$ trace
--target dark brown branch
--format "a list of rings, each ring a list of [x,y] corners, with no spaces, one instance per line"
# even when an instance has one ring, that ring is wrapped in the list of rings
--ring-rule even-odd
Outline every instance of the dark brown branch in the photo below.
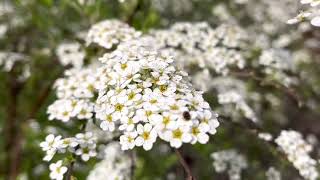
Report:
[[[194,176],[193,177],[192,172],[189,166],[183,157],[180,151],[178,150],[180,149],[175,149],[175,152],[178,158],[180,163],[183,167],[186,173],[187,173],[187,177],[186,180],[196,180]]]
[[[46,86],[43,91],[37,99],[29,114],[26,116],[24,121],[18,121],[17,117],[18,99],[19,94],[22,89],[24,84],[21,84],[21,82],[18,82],[16,77],[14,74],[10,76],[9,82],[10,98],[8,108],[8,118],[6,124],[5,139],[7,142],[5,146],[8,158],[6,167],[9,167],[6,171],[7,175],[6,176],[8,180],[15,180],[19,173],[20,166],[22,161],[21,162],[22,154],[22,145],[24,140],[23,131],[23,127],[25,127],[32,118],[34,118],[41,108],[50,94],[52,86],[55,81],[55,79]],[[57,75],[57,78],[63,74],[64,70],[63,68]],[[57,66],[57,61],[54,60],[50,65]]]
[[[19,142],[17,141],[20,137],[20,133],[19,133],[21,128],[20,123],[18,117],[18,106],[19,96],[24,85],[24,83],[18,81],[17,75],[14,71],[14,66],[13,69],[9,74],[8,80],[9,94],[9,99],[7,109],[8,114],[7,117],[6,121],[4,125],[5,150],[6,154],[6,163],[4,167],[6,167],[5,173],[6,179],[11,180],[15,180],[18,175],[19,167],[19,162],[18,164],[19,159],[16,155],[17,152],[20,151],[21,146],[18,146]]]
[[[66,180],[72,180],[72,177],[73,167],[75,163],[74,159],[70,164],[68,168],[68,170],[65,177],[66,177]]]

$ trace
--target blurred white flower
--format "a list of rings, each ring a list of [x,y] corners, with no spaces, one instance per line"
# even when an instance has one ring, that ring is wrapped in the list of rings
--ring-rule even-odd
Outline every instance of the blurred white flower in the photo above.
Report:
[[[63,180],[63,175],[67,172],[68,168],[62,164],[62,160],[60,160],[55,163],[50,164],[49,168],[50,170],[50,178],[52,179],[59,180]]]

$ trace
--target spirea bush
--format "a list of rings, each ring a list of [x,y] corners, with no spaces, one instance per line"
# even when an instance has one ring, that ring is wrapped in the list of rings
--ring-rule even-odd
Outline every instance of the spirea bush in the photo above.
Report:
[[[320,75],[319,60],[319,10],[320,2],[316,0],[216,0],[56,0],[14,0],[0,2],[0,133],[0,179],[41,179],[72,180],[76,179],[107,180],[185,179],[189,180],[222,179],[287,180],[296,179],[319,180]]]

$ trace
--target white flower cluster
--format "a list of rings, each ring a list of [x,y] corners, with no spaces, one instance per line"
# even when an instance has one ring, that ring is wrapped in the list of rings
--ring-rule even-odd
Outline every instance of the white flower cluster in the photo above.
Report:
[[[3,66],[3,70],[7,72],[11,71],[16,62],[21,61],[25,61],[26,59],[27,58],[23,55],[19,53],[7,52],[0,52],[0,66]]]
[[[2,66],[3,71],[8,72],[10,72],[14,67],[17,63],[21,63],[23,67],[22,70],[21,74],[19,75],[18,79],[22,81],[26,80],[30,75],[30,67],[28,63],[29,59],[28,57],[24,55],[19,53],[9,52],[0,52],[0,67]]]
[[[70,120],[71,118],[84,119],[90,119],[93,115],[94,108],[94,104],[92,101],[95,95],[96,91],[96,82],[98,78],[95,74],[93,67],[89,67],[85,68],[66,70],[65,77],[57,80],[55,84],[56,92],[58,99],[52,104],[48,108],[47,112],[50,120],[57,119],[65,122]]]
[[[258,120],[254,112],[251,108],[246,102],[241,94],[234,90],[231,90],[223,93],[219,93],[218,96],[218,100],[219,104],[224,105],[235,104],[236,108],[236,110],[240,110],[243,113],[244,117],[245,117],[253,121],[253,122],[257,122]]]
[[[88,161],[91,157],[95,157],[97,155],[96,150],[96,146],[97,140],[95,136],[90,132],[85,132],[87,133],[79,133],[74,137],[66,138],[62,139],[62,136],[54,136],[53,134],[49,134],[44,141],[40,143],[40,148],[41,146],[42,150],[46,152],[46,156],[42,159],[46,161],[51,161],[54,156],[57,152],[60,153],[66,153],[66,151],[73,153],[79,156],[80,156],[83,161]]]
[[[305,11],[301,11],[297,16],[293,18],[288,20],[287,23],[290,24],[295,24],[304,21],[308,19],[311,19],[310,23],[314,26],[319,27],[320,27],[320,10],[319,5],[320,7],[320,1],[318,0],[300,0],[301,5],[302,4],[306,4],[310,5],[308,9]]]
[[[280,82],[286,86],[289,86],[295,83],[296,81],[297,80],[292,77],[288,76],[284,71],[289,71],[293,69],[293,64],[294,64],[292,56],[288,51],[281,49],[272,49],[274,48],[270,49],[264,50],[259,58],[259,64],[263,66],[264,68],[264,72],[268,75],[272,76],[272,78],[273,78],[279,82]]]
[[[3,16],[4,18],[7,15],[14,13],[14,10],[12,5],[8,2],[4,1],[5,2],[0,2],[0,39],[4,38],[6,34],[8,31],[9,26],[6,21],[4,22],[1,21]]]
[[[141,33],[132,28],[128,25],[118,20],[104,20],[92,26],[88,33],[86,40],[87,45],[90,45],[91,43],[95,43],[107,49],[111,49],[114,45],[118,45],[119,43],[131,40],[136,38],[140,36]]]
[[[278,49],[270,49],[263,51],[259,59],[259,64],[264,66],[276,69],[286,70],[292,68],[290,67],[292,63],[293,62],[290,62],[292,58],[289,52],[284,50]]]
[[[241,172],[242,170],[247,168],[247,161],[245,157],[237,152],[237,151],[233,149],[228,149],[230,150],[225,150],[217,152],[212,153],[211,156],[213,159],[214,160],[213,165],[215,169],[215,171],[219,173],[227,171],[229,175],[229,179],[232,180],[240,180],[241,178]]]
[[[87,178],[87,180],[105,180],[106,178],[114,180],[114,179],[119,180],[129,180],[130,178],[130,172],[132,164],[132,162],[129,156],[125,152],[121,151],[120,144],[117,142],[113,142],[109,144],[105,147],[104,153],[105,151],[105,156],[103,160],[95,165],[95,168],[91,171],[90,172]]]
[[[68,43],[63,43],[58,46],[56,50],[56,53],[60,62],[63,66],[71,65],[76,68],[81,68],[83,65],[85,56],[85,52],[80,43],[76,42],[70,42]]]
[[[209,68],[220,74],[227,74],[229,70],[228,67],[236,67],[242,69],[245,65],[245,60],[240,50],[245,43],[246,35],[238,26],[232,25],[221,25],[214,29],[204,22],[194,23],[180,22],[182,23],[177,23],[167,30],[155,30],[150,33],[156,40],[155,44],[158,49],[172,53],[176,58],[177,64],[184,69],[193,68],[189,66],[195,65],[201,68]]]
[[[302,176],[306,179],[311,180],[316,180],[319,176],[319,174],[316,167],[316,160],[312,159],[309,154],[312,151],[313,147],[305,141],[300,133],[296,131],[290,130],[283,130],[279,136],[275,140],[275,141],[279,147],[283,150],[288,157],[288,160],[293,163],[294,167],[298,169],[301,176]]]
[[[96,118],[102,121],[100,125],[102,129],[113,131],[118,125],[123,134],[120,138],[120,142],[123,150],[131,149],[137,146],[142,146],[146,150],[150,150],[156,141],[157,137],[170,143],[172,147],[178,148],[184,143],[194,143],[199,142],[203,144],[207,143],[209,139],[208,133],[214,135],[219,124],[217,120],[217,115],[211,111],[208,103],[204,101],[201,92],[195,91],[186,80],[186,73],[177,70],[173,65],[173,61],[172,57],[166,55],[149,49],[143,46],[137,41],[130,42],[119,45],[118,49],[110,53],[106,54],[99,60],[105,64],[98,72],[100,79],[99,92],[99,96],[96,103]]]
[[[266,173],[267,180],[281,180],[281,173],[273,167],[270,167]]]

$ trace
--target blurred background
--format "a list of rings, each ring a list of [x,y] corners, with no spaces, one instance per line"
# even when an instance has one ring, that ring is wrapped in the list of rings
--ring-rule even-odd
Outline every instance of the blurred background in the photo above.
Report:
[[[184,146],[181,151],[198,180],[213,179],[230,179],[227,172],[222,173],[215,171],[210,153],[227,149],[235,149],[245,157],[248,167],[242,171],[242,179],[267,179],[265,173],[269,167],[276,167],[282,174],[282,179],[302,179],[297,171],[275,146],[256,137],[258,129],[277,136],[282,129],[293,129],[301,132],[307,141],[313,145],[312,157],[319,160],[320,116],[320,70],[319,66],[320,40],[320,30],[306,22],[290,26],[285,23],[297,14],[301,8],[298,0],[105,0],[0,0],[0,171],[0,179],[49,179],[48,164],[42,160],[44,154],[39,145],[49,133],[74,134],[79,130],[60,122],[48,120],[47,108],[56,98],[53,86],[56,79],[62,77],[64,70],[68,68],[60,63],[56,51],[57,47],[62,43],[70,40],[78,42],[85,48],[84,38],[88,30],[93,24],[106,19],[119,19],[145,34],[154,29],[165,29],[178,22],[198,22],[205,21],[214,28],[224,23],[240,27],[249,34],[250,42],[247,46],[250,50],[249,61],[254,62],[266,50],[284,51],[290,55],[294,68],[283,71],[287,77],[293,77],[298,83],[287,86],[282,78],[273,77],[274,73],[262,76],[262,81],[246,75],[238,78],[245,82],[247,102],[262,122],[259,126],[247,120],[236,120],[242,117],[234,116],[223,106],[216,106],[218,98],[213,96],[213,91],[208,91],[204,96],[222,116],[221,126],[207,145]],[[155,148],[149,152],[138,149],[134,174],[134,179],[144,180],[163,179],[184,179],[184,171],[171,149],[163,143],[157,143]],[[78,179],[86,179],[100,158],[96,158],[84,163],[80,163],[75,166],[74,175]],[[99,51],[94,48],[88,48],[86,63]],[[282,55],[272,53],[273,57]]]

